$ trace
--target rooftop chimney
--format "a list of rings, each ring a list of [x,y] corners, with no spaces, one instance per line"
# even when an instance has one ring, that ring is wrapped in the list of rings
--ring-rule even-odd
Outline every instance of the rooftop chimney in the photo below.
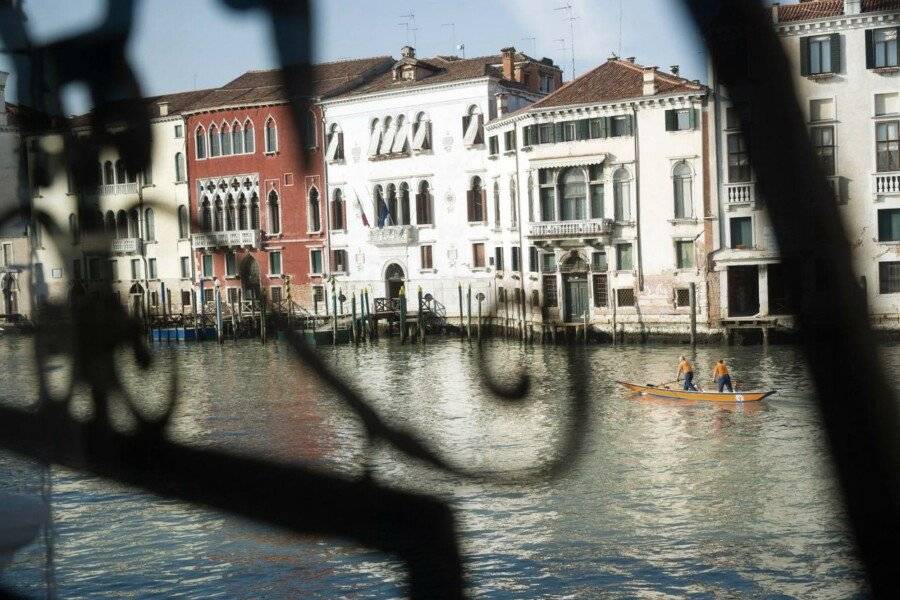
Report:
[[[496,98],[496,109],[497,117],[501,117],[508,112],[508,93],[500,92],[495,94]]]
[[[670,65],[670,70],[673,75],[679,75],[680,69],[679,65]]]
[[[415,49],[410,46],[405,46],[401,48],[401,54],[402,58],[415,58]]]
[[[645,67],[643,71],[643,96],[651,96],[656,94],[658,90],[656,79],[656,75],[657,67]]]
[[[773,24],[777,24],[779,21],[779,9],[780,3],[775,2],[771,5],[770,9],[771,13],[771,17]]]
[[[514,47],[501,48],[502,75],[505,80],[515,81],[515,69],[514,64],[516,51]]]
[[[861,0],[844,0],[844,15],[857,15],[861,13]]]
[[[159,115],[162,116],[167,116],[169,113],[169,106],[168,102],[160,102],[158,103],[159,109]]]

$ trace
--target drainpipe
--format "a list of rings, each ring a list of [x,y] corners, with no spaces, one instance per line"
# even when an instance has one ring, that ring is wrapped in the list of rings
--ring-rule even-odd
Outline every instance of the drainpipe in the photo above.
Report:
[[[636,103],[631,102],[632,114],[632,126],[634,143],[635,187],[635,213],[636,241],[635,245],[638,282],[638,287],[639,291],[644,291],[644,280],[642,264],[641,237],[641,216],[640,193],[640,180],[639,133]]]

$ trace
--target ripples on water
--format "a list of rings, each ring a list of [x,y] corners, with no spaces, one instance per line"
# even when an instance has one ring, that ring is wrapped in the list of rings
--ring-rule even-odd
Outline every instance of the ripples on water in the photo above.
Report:
[[[586,355],[586,372],[572,373],[563,348],[488,343],[485,358],[498,375],[511,381],[522,367],[534,377],[530,403],[512,406],[484,398],[477,380],[478,352],[459,340],[438,340],[421,348],[382,341],[372,347],[324,349],[325,358],[364,391],[384,416],[416,431],[451,460],[471,466],[515,468],[547,459],[567,422],[567,395],[572,377],[583,381],[592,395],[588,441],[568,473],[556,480],[521,486],[489,485],[456,480],[382,450],[373,458],[377,479],[400,487],[430,492],[450,501],[458,516],[471,595],[486,598],[681,597],[763,596],[841,598],[863,594],[861,571],[853,556],[802,361],[795,347],[700,347],[695,357],[704,384],[714,360],[724,355],[745,387],[778,389],[778,394],[759,405],[731,406],[632,398],[611,382],[617,379],[652,383],[672,379],[681,346],[573,347]],[[299,537],[57,468],[52,471],[57,586],[63,598],[139,598],[397,597],[403,594],[403,566],[379,554],[330,540]],[[123,368],[123,375],[134,390],[162,390],[171,368],[181,374],[182,399],[171,424],[171,435],[180,442],[308,464],[349,474],[361,472],[362,441],[360,424],[308,372],[293,363],[285,346],[245,343],[158,347],[153,371],[142,376]],[[0,388],[15,402],[31,396],[34,385],[29,338],[0,338]],[[3,584],[30,596],[43,594],[43,545],[37,542],[21,552],[0,579]],[[0,488],[37,494],[42,473],[34,465],[0,454]],[[900,347],[885,350],[893,374],[900,371]]]

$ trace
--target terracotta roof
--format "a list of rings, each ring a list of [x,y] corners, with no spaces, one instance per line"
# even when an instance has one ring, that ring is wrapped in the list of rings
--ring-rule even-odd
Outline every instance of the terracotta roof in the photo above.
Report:
[[[207,95],[212,90],[208,89],[199,90],[166,94],[144,98],[140,100],[150,119],[160,117],[159,103],[168,103],[168,115],[176,115],[192,106],[193,103]],[[74,127],[79,127],[91,125],[93,112],[89,112],[81,115],[77,115],[70,118],[70,124]],[[121,101],[125,103],[132,101]]]
[[[809,0],[796,3],[777,6],[778,22],[802,21],[843,15],[844,0]],[[862,0],[861,7],[862,12],[875,12],[891,10],[900,10],[900,0]]]
[[[353,96],[397,89],[405,89],[428,85],[460,81],[488,76],[500,78],[502,74],[501,66],[501,55],[496,55],[468,58],[461,58],[454,56],[439,55],[421,59],[414,59],[417,65],[432,72],[426,76],[413,80],[394,80],[392,70],[386,72],[373,79],[370,83],[351,90],[343,95]],[[516,61],[533,59],[521,53],[516,53]],[[515,87],[524,87],[518,82],[505,80],[505,84]]]
[[[643,97],[643,74],[645,67],[627,60],[615,58],[611,59],[592,70],[578,77],[542,99],[527,107],[528,110],[560,106],[611,102],[633,98]],[[685,93],[700,92],[706,90],[704,86],[674,75],[656,70],[657,95],[661,95],[681,92]]]
[[[191,109],[213,108],[219,106],[227,106],[285,101],[289,99],[287,92],[282,84],[282,74],[280,69],[248,71],[220,88],[208,91],[206,95],[192,103]],[[390,68],[395,60],[389,56],[373,57],[316,64],[311,66],[311,96],[315,98],[324,98],[351,88]]]

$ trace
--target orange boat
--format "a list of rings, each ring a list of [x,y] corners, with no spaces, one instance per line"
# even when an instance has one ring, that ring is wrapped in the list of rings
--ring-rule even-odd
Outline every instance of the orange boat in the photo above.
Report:
[[[775,390],[769,391],[742,391],[730,393],[726,392],[702,392],[686,391],[682,389],[673,389],[666,386],[640,385],[617,381],[617,383],[638,394],[655,396],[665,398],[681,400],[700,400],[718,402],[738,403],[759,401],[775,393]]]

